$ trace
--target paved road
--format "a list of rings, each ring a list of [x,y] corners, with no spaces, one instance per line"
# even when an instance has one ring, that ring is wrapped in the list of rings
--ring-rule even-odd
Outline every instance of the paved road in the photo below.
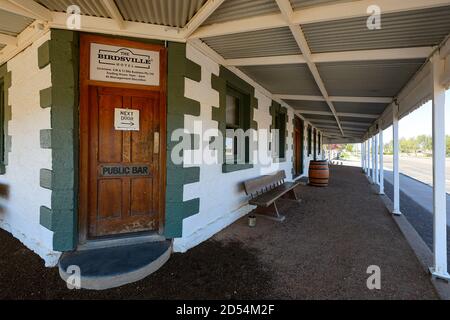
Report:
[[[432,168],[432,158],[419,158],[403,156],[400,159],[400,172],[406,175],[432,186],[433,177]],[[450,195],[450,159],[446,159],[446,190]],[[393,156],[385,156],[385,169],[392,171],[393,169],[392,165],[393,161]]]

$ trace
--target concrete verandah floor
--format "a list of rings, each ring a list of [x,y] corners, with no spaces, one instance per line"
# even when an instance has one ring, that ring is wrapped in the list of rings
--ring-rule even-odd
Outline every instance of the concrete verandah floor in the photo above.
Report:
[[[346,167],[332,167],[330,187],[321,189],[305,186],[298,187],[297,193],[303,200],[302,204],[280,203],[280,210],[288,216],[284,223],[258,218],[258,227],[250,229],[243,218],[214,237],[185,254],[175,254],[162,269],[142,281],[119,288],[101,292],[83,291],[68,291],[59,277],[56,269],[45,269],[40,259],[5,232],[0,232],[0,298],[11,298],[120,299],[278,299],[438,299],[428,275],[422,267],[378,195],[373,192],[367,180],[358,168]],[[381,267],[381,290],[369,290],[366,285],[367,269],[371,264]]]

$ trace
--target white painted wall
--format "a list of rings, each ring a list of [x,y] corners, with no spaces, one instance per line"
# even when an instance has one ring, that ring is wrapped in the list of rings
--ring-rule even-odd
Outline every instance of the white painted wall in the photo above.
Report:
[[[41,109],[39,91],[51,86],[51,76],[50,65],[40,71],[38,64],[38,47],[50,38],[49,32],[40,39],[7,63],[8,71],[12,71],[12,85],[9,89],[9,102],[12,107],[12,119],[8,124],[8,133],[11,137],[12,145],[11,151],[8,155],[8,164],[6,168],[6,174],[0,176],[0,183],[9,185],[9,197],[1,200],[0,223],[1,228],[11,233],[26,246],[38,254],[45,262],[48,267],[56,264],[60,254],[52,250],[53,233],[39,224],[40,206],[51,207],[51,191],[40,187],[40,168],[52,169],[52,163],[51,150],[40,149],[40,130],[50,128],[50,109]]]
[[[183,237],[174,240],[174,251],[179,252],[184,252],[209,238],[238,219],[251,211],[254,207],[248,205],[248,198],[245,194],[242,183],[244,181],[265,174],[269,174],[281,169],[285,170],[288,180],[292,180],[293,135],[293,119],[294,113],[293,109],[288,109],[289,122],[287,126],[288,134],[287,139],[286,162],[274,163],[268,152],[264,158],[270,165],[255,164],[254,168],[230,173],[222,173],[222,164],[200,164],[200,182],[186,185],[184,189],[184,201],[200,197],[200,213],[183,220]],[[192,133],[194,129],[193,121],[202,121],[203,132],[208,129],[218,129],[218,123],[212,120],[212,108],[219,105],[219,93],[211,87],[211,74],[219,75],[219,65],[188,44],[187,49],[187,58],[193,61],[201,66],[202,77],[200,82],[196,82],[189,79],[185,79],[185,97],[201,102],[201,113],[199,117],[185,116],[185,128]],[[269,111],[272,100],[257,90],[255,94],[258,101],[258,109],[254,109],[254,119],[258,124],[258,129],[269,129],[272,122],[272,118]],[[201,142],[201,149],[207,148],[209,139]],[[185,152],[185,159],[191,159],[194,155],[190,152]],[[309,158],[305,157],[305,174],[309,163]],[[263,150],[262,142],[259,142],[259,150]]]

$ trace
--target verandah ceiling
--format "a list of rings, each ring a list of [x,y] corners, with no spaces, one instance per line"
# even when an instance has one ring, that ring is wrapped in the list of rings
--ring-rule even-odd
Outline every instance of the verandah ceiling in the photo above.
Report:
[[[61,15],[69,5],[78,5],[83,15],[98,18],[99,26],[110,20],[117,21],[117,28],[110,33],[141,36],[148,25],[148,35],[163,39],[187,41],[218,59],[229,68],[241,72],[263,87],[277,100],[293,107],[297,113],[314,124],[330,137],[346,137],[360,141],[371,124],[380,117],[392,100],[411,79],[426,61],[433,49],[444,41],[450,33],[450,0],[377,1],[382,10],[380,30],[369,30],[366,24],[368,15],[366,10],[371,1],[361,0],[147,0],[0,0],[0,49],[6,51],[16,44],[14,38],[27,29],[33,22],[42,20],[52,27],[63,28]],[[86,31],[93,30],[87,26]]]

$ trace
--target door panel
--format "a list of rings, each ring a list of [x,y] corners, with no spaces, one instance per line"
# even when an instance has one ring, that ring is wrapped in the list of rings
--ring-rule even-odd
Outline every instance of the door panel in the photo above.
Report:
[[[295,118],[294,133],[294,161],[295,161],[294,165],[295,175],[299,176],[303,174],[303,147],[304,149],[303,140],[303,126],[299,119]]]
[[[159,224],[160,175],[159,150],[154,149],[154,138],[159,131],[159,112],[160,104],[159,93],[155,92],[127,89],[90,87],[89,126],[90,126],[89,149],[89,238],[111,235],[145,231],[158,230]],[[139,131],[120,131],[115,129],[115,108],[138,110],[140,123]]]

